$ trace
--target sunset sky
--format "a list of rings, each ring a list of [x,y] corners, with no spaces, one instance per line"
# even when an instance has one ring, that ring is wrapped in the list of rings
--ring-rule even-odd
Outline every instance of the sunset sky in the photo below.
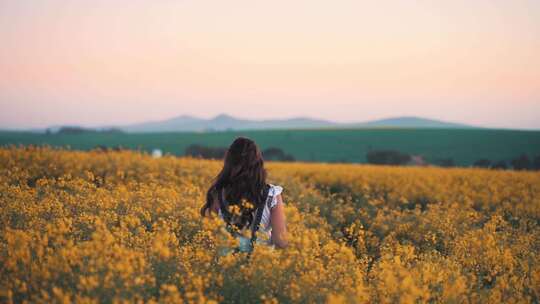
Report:
[[[483,126],[510,128],[540,128],[540,0],[414,1],[410,0],[376,1],[255,1],[156,0],[100,1],[13,0],[0,2],[0,128],[33,128],[64,124],[89,126],[118,125],[190,115],[206,118],[225,113],[241,118],[254,119],[309,117],[348,122],[411,115]]]

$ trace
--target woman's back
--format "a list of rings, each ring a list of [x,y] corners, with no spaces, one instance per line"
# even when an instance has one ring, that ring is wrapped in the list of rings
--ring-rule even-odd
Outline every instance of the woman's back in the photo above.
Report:
[[[283,187],[276,185],[270,184],[270,186],[267,197],[264,204],[261,218],[258,224],[260,228],[258,229],[259,235],[257,238],[258,243],[269,245],[276,245],[279,247],[284,247],[284,241],[277,236],[281,236],[284,232],[284,220],[281,219],[276,208],[279,204],[283,204],[281,197]],[[223,204],[228,207],[229,203],[226,199],[226,189],[223,188],[221,195],[222,200],[220,201],[218,196],[217,204],[214,205],[212,209],[217,212],[219,217],[224,219],[224,216],[221,210]],[[251,225],[247,226],[237,234],[245,239],[240,240],[244,241],[250,237],[248,234],[256,223],[252,221]],[[257,210],[253,210],[253,217],[255,220]],[[274,237],[272,237],[272,233],[274,230]]]
[[[206,203],[201,209],[201,215],[205,216],[213,211],[217,213],[226,223],[228,228],[235,228],[231,232],[240,239],[240,250],[244,249],[249,250],[251,246],[244,248],[248,239],[250,246],[256,239],[258,243],[274,245],[281,248],[287,246],[285,216],[281,194],[283,189],[280,185],[266,184],[266,170],[264,169],[262,155],[254,142],[249,139],[240,137],[233,142],[227,151],[224,161],[224,166],[208,190]],[[251,236],[247,235],[246,231],[252,231]]]

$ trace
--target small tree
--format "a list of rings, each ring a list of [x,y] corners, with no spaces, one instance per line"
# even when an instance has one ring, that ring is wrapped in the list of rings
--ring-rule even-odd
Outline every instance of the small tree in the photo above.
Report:
[[[533,163],[533,169],[536,170],[540,170],[540,155],[538,155],[534,158]]]
[[[516,158],[511,161],[512,167],[516,170],[526,170],[531,169],[531,162],[526,154],[523,154]]]
[[[371,164],[384,165],[403,165],[407,163],[411,160],[411,156],[408,154],[402,153],[398,151],[392,150],[373,150],[368,152],[366,156],[367,162]]]
[[[266,149],[262,152],[264,160],[268,160],[273,161],[271,160],[280,161],[293,161],[295,160],[293,156],[289,154],[286,154],[282,149],[275,147],[271,147]]]
[[[507,163],[505,162],[507,161],[501,160],[497,162],[492,166],[492,169],[497,169],[506,170],[508,167]]]
[[[185,151],[185,155],[195,157],[200,157],[206,159],[221,159],[223,158],[225,154],[227,149],[222,147],[208,147],[196,144],[191,144],[193,145],[188,146]]]
[[[442,167],[453,167],[455,166],[455,162],[454,161],[452,158],[445,158],[443,159],[439,159],[435,161],[435,165],[436,164]]]
[[[476,161],[473,164],[474,167],[486,168],[490,168],[492,164],[490,160],[488,159],[480,159]]]

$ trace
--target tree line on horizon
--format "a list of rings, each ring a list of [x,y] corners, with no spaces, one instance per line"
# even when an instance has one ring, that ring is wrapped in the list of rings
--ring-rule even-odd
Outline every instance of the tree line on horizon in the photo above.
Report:
[[[452,158],[445,158],[437,159],[431,163],[427,162],[422,156],[417,155],[413,155],[395,150],[369,150],[366,155],[366,160],[368,164],[378,165],[411,166],[423,166],[434,165],[442,167],[458,167]],[[504,160],[493,161],[486,158],[480,158],[473,163],[472,167],[504,170],[508,169],[521,170],[540,170],[540,155],[529,158],[528,154],[523,153],[522,154],[508,161]],[[222,159],[225,155],[227,147],[210,147],[197,144],[192,144],[185,149],[185,156],[197,157],[207,159]],[[271,147],[262,151],[263,159],[271,161],[295,161],[294,156],[286,153],[280,148],[276,147]]]
[[[371,150],[366,154],[367,163],[378,165],[396,165],[400,166],[407,165],[431,165],[420,156],[412,155],[395,150]],[[472,165],[472,167],[491,169],[499,169],[503,170],[507,169],[522,170],[540,170],[540,155],[531,158],[525,153],[522,154],[508,161],[504,160],[493,161],[486,158],[482,158],[475,161]],[[453,159],[451,158],[442,158],[434,161],[432,164],[443,167],[457,167]]]
[[[125,133],[124,131],[118,128],[108,128],[100,129],[86,128],[75,126],[64,126],[55,131],[50,128],[45,129],[45,134],[48,135],[56,134],[61,135],[78,135],[92,133],[101,133],[105,134],[118,133]]]
[[[223,147],[210,147],[197,144],[192,144],[185,149],[185,155],[187,156],[204,158],[205,159],[223,159],[226,153],[227,148]],[[265,160],[274,161],[284,161],[288,162],[295,161],[295,158],[291,155],[284,152],[281,148],[274,147],[270,147],[261,151]]]

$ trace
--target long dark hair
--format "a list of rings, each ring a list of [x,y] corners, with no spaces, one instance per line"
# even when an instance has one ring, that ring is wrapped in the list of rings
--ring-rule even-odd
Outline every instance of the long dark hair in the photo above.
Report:
[[[216,197],[222,189],[226,188],[226,195],[224,198],[229,204],[229,206],[238,206],[240,215],[238,219],[234,225],[239,229],[241,229],[253,221],[253,210],[257,208],[261,203],[261,194],[266,186],[267,173],[264,167],[264,161],[260,150],[253,140],[245,137],[237,137],[227,150],[224,159],[224,166],[207,191],[206,202],[202,207],[200,211],[202,216],[204,216],[213,203]],[[242,204],[243,200],[251,203],[251,207],[247,204]],[[226,221],[231,219],[225,218]]]

